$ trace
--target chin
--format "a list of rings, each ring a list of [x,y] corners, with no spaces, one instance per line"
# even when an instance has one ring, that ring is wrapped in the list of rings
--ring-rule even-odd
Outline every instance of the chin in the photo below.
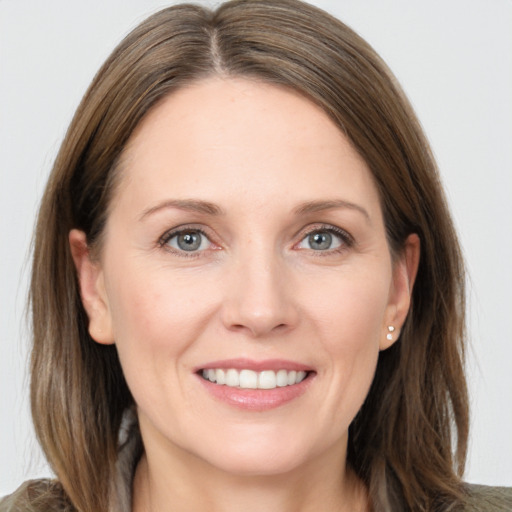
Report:
[[[321,447],[313,447],[305,440],[289,435],[274,435],[268,432],[238,437],[234,435],[220,443],[218,442],[209,446],[201,453],[195,452],[199,457],[210,465],[229,474],[241,476],[273,476],[293,472],[306,464],[310,460],[315,458],[315,452],[322,452]]]
[[[246,453],[231,453],[231,450],[227,450],[227,455],[219,459],[215,458],[209,461],[211,465],[228,474],[241,477],[246,476],[258,476],[262,477],[269,476],[273,476],[290,473],[299,468],[304,464],[304,456],[299,456],[301,452],[289,453],[283,453],[282,451],[267,453]]]

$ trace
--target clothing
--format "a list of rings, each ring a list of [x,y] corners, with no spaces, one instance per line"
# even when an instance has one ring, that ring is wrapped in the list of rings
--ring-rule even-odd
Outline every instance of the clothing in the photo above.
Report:
[[[116,465],[117,469],[116,479],[112,484],[111,493],[113,497],[113,502],[109,508],[109,512],[131,512],[131,486],[136,465],[141,455],[142,445],[135,412],[130,409],[125,412],[119,432],[119,453]],[[13,494],[0,499],[0,512],[76,512],[75,508],[70,505],[59,483],[54,480],[45,479],[25,481]]]
[[[68,503],[58,483],[47,479],[26,481],[12,494],[0,500],[0,512],[77,512],[74,508]],[[141,445],[137,427],[133,421],[128,420],[121,426],[119,458],[117,464],[117,479],[114,485],[113,493],[115,499],[109,512],[131,512],[131,487],[136,463],[140,457]],[[512,488],[468,485],[469,503],[463,512],[512,512]]]
[[[40,506],[37,502],[50,488],[54,484],[49,480],[33,480],[24,483],[20,488],[11,495],[0,501],[0,512],[49,512],[53,511],[64,512],[75,512],[75,509],[70,507],[64,500],[54,497],[50,509],[47,502]],[[483,486],[477,485],[469,485],[468,488],[471,496],[470,503],[464,512],[503,512],[512,511],[512,488]],[[119,512],[129,512],[131,508],[118,508]]]

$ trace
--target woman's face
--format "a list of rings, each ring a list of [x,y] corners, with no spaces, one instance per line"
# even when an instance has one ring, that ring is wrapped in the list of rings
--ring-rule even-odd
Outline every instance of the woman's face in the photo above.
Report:
[[[89,259],[80,232],[71,232],[71,244],[81,279],[83,301],[90,316],[90,333],[99,343],[115,343],[128,384],[138,407],[141,429],[148,455],[195,463],[239,474],[276,474],[330,460],[338,464],[345,456],[348,426],[364,401],[373,377],[379,351],[394,342],[408,309],[410,276],[405,255],[391,261],[378,194],[367,165],[324,112],[305,98],[290,90],[249,80],[211,78],[171,94],[139,125],[125,152],[121,167],[121,178],[113,200],[99,261]],[[396,326],[392,342],[386,338],[389,324]]]

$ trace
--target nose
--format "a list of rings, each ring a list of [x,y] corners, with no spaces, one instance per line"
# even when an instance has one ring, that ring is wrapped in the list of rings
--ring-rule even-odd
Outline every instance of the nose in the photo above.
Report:
[[[231,331],[238,331],[255,338],[259,338],[278,333],[284,333],[294,328],[299,318],[298,308],[293,299],[293,283],[289,272],[284,263],[278,258],[263,254],[254,254],[242,259],[230,269],[228,278],[225,283],[225,291],[222,309],[222,320],[225,327]]]

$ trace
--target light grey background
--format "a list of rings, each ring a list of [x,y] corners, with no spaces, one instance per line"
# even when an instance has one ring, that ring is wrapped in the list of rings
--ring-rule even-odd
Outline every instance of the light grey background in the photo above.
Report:
[[[512,0],[315,0],[315,4],[325,8],[354,28],[376,48],[398,77],[416,109],[435,150],[470,270],[470,330],[472,341],[468,364],[472,406],[472,431],[467,480],[482,483],[512,485],[512,13]],[[24,322],[29,246],[36,207],[57,150],[76,106],[98,67],[122,37],[150,13],[168,4],[150,0],[120,0],[76,2],[65,0],[0,0],[0,411],[0,495],[11,491],[26,478],[49,474],[33,436],[28,412],[26,364],[29,335]]]

